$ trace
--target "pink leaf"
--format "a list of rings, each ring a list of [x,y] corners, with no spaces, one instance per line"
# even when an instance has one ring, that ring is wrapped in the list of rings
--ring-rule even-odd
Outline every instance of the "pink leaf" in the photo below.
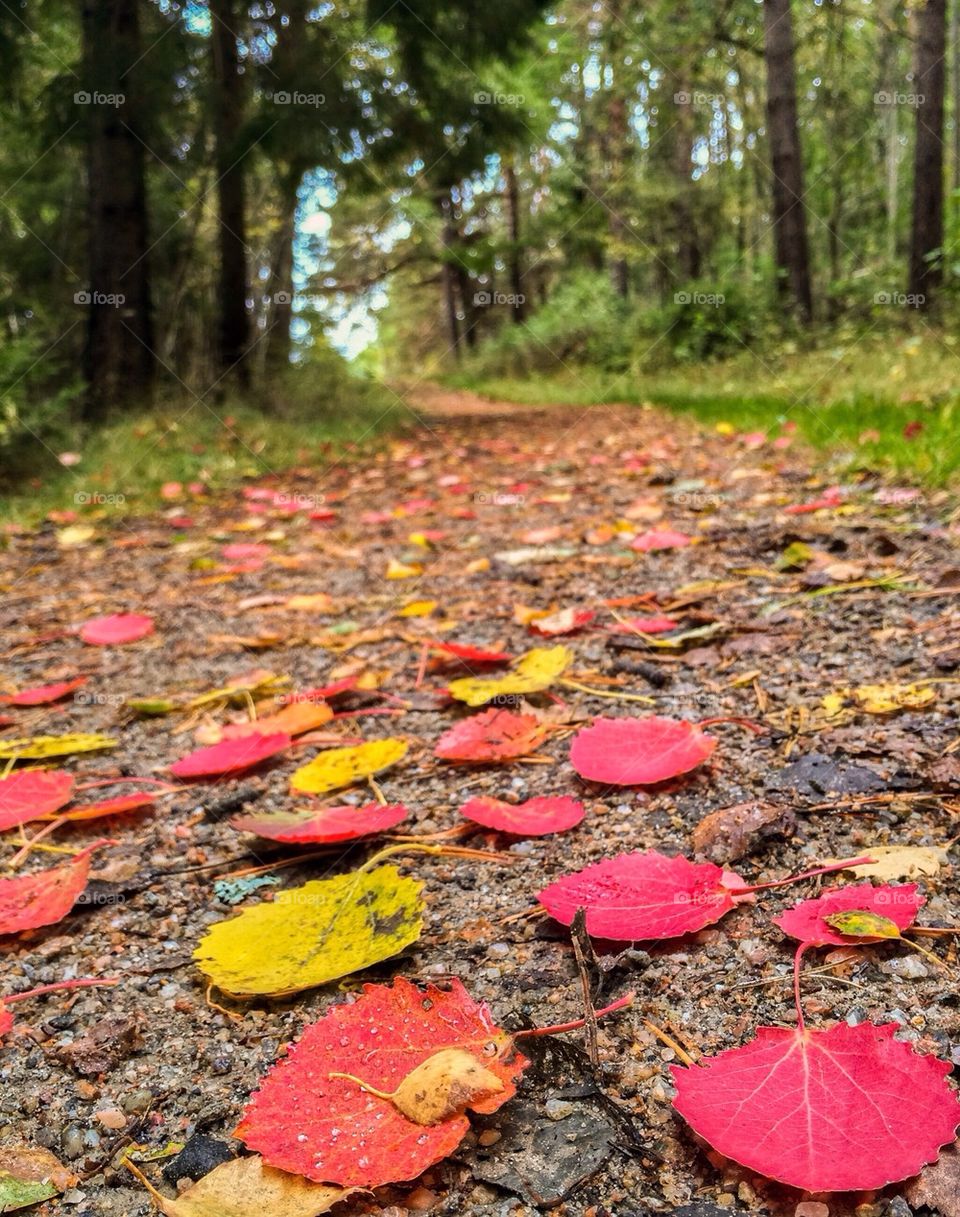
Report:
[[[717,742],[690,722],[655,716],[637,719],[617,719],[599,718],[575,737],[570,750],[570,761],[577,773],[587,780],[613,785],[644,785],[662,782],[694,769],[712,754]]]
[[[137,641],[154,632],[154,622],[152,617],[139,614],[114,614],[87,621],[78,632],[85,643],[92,645],[123,645]]]
[[[183,778],[213,777],[236,773],[250,768],[286,750],[291,745],[291,737],[283,732],[269,735],[254,734],[235,740],[228,740],[209,747],[199,749],[171,765],[170,770],[176,777]]]
[[[902,931],[912,924],[920,907],[925,903],[925,898],[917,894],[917,884],[874,886],[869,882],[834,888],[818,898],[803,901],[773,920],[789,936],[809,945],[846,945],[857,942],[870,943],[884,939],[844,935],[827,923],[824,918],[834,914],[851,910],[862,910],[888,918]]]
[[[681,856],[668,857],[656,851],[621,854],[559,879],[538,893],[538,900],[551,916],[569,927],[579,907],[585,908],[587,932],[593,937],[624,941],[652,940],[682,936],[712,924],[738,904],[753,899],[752,895],[738,890],[743,880],[711,863],[696,864]]]
[[[68,803],[73,795],[74,779],[72,775],[62,770],[28,770],[11,773],[0,779],[0,831],[5,831],[55,812]]]
[[[863,1023],[853,1028],[841,1022],[824,1031],[761,1027],[754,1041],[687,1068],[673,1066],[677,1111],[717,1152],[756,1172],[810,1193],[873,1190],[909,1177],[937,1158],[941,1146],[953,1140],[960,1118],[960,1102],[945,1080],[952,1066],[893,1039],[900,1025]]]
[[[362,807],[346,805],[311,811],[244,816],[231,819],[231,825],[238,830],[252,833],[263,838],[285,843],[298,844],[332,843],[360,838],[395,827],[409,816],[408,808],[401,804],[389,805],[372,803]]]
[[[519,805],[514,805],[492,798],[482,796],[471,799],[461,807],[460,812],[463,817],[485,827],[520,836],[540,836],[565,831],[579,824],[584,819],[584,809],[581,803],[566,797],[540,797],[531,799]]]
[[[639,552],[646,552],[666,550],[690,546],[691,538],[685,534],[669,529],[663,530],[650,530],[638,535],[631,544],[630,548]]]
[[[31,707],[55,702],[86,683],[87,677],[83,676],[72,680],[22,690],[14,694],[8,694],[0,695],[0,704],[22,707]]]

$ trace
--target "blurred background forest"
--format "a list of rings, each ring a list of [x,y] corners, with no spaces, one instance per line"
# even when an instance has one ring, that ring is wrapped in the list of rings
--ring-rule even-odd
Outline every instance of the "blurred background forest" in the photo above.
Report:
[[[321,437],[360,436],[392,423],[401,407],[392,386],[438,377],[527,399],[660,401],[759,422],[808,407],[805,426],[857,444],[921,452],[923,472],[942,478],[956,468],[957,320],[960,315],[960,0],[482,0],[208,0],[0,0],[0,459],[6,481],[45,477],[91,442],[147,440],[163,459],[194,444],[206,462],[295,456],[304,425]]]

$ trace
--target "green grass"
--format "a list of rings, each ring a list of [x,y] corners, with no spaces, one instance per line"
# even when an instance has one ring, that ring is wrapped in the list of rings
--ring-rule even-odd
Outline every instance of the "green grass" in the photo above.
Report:
[[[30,437],[19,441],[15,457],[2,461],[9,474],[0,489],[0,519],[31,523],[52,511],[76,510],[82,519],[140,513],[167,504],[158,493],[167,482],[201,482],[210,489],[223,489],[249,478],[280,474],[299,466],[312,466],[321,472],[330,462],[403,426],[405,414],[392,391],[367,383],[304,381],[295,376],[287,386],[272,389],[268,401],[224,401],[207,406],[186,401],[168,403],[123,417],[91,432],[63,429],[37,440]],[[79,463],[65,467],[58,458],[66,452],[79,454]]]
[[[760,362],[748,355],[728,361],[616,374],[567,367],[556,374],[516,378],[495,378],[465,371],[448,378],[447,383],[498,399],[527,404],[560,403],[579,405],[620,403],[651,404],[691,415],[706,425],[729,424],[740,430],[776,431],[789,421],[807,442],[830,453],[838,467],[868,467],[936,488],[960,484],[960,358],[941,335],[921,338],[914,336],[804,352],[785,352]]]

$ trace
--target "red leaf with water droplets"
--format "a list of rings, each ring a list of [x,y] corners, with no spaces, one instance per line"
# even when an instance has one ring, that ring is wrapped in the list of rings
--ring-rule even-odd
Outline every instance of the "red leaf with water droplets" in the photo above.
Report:
[[[565,635],[578,631],[593,621],[595,617],[595,611],[588,609],[575,609],[571,608],[553,613],[545,617],[531,621],[529,627],[532,632],[548,637]]]
[[[677,628],[679,623],[670,617],[658,615],[635,617],[616,622],[607,626],[608,631],[615,633],[642,634],[657,634],[671,631]]]
[[[435,755],[442,759],[460,761],[489,762],[514,758],[533,752],[545,738],[546,730],[534,715],[518,715],[506,710],[493,708],[459,722],[442,735],[435,749]]]
[[[639,535],[632,542],[630,548],[639,552],[648,552],[681,548],[689,546],[691,542],[691,538],[685,534],[669,529],[662,530],[650,530]]]
[[[754,1041],[688,1068],[672,1067],[678,1094],[673,1104],[693,1129],[721,1154],[752,1170],[804,1191],[817,1192],[875,1190],[911,1176],[938,1157],[940,1147],[953,1140],[960,1120],[960,1102],[945,1080],[952,1066],[894,1039],[900,1025],[863,1023],[853,1028],[842,1022],[826,1030],[797,1030],[761,1027]]]
[[[683,774],[695,768],[711,755],[717,742],[693,723],[656,716],[643,718],[596,719],[592,726],[579,732],[571,744],[570,761],[577,773],[587,780],[613,785],[655,784]]]
[[[67,915],[86,886],[89,873],[90,854],[106,842],[98,842],[74,856],[68,863],[14,878],[0,878],[0,935],[13,934],[59,922]]]
[[[73,795],[74,776],[62,770],[29,770],[11,773],[0,779],[0,831],[5,831],[55,812],[68,803]]]
[[[866,882],[832,889],[818,898],[802,901],[773,920],[789,936],[809,945],[845,945],[883,941],[882,938],[844,935],[825,921],[826,917],[851,910],[861,910],[880,915],[894,922],[902,932],[912,924],[918,911],[925,902],[925,898],[917,894],[917,884],[876,886]]]
[[[273,1166],[317,1181],[369,1188],[412,1179],[456,1150],[470,1126],[467,1116],[458,1113],[427,1127],[405,1118],[391,1102],[362,1090],[354,1081],[328,1077],[331,1072],[351,1073],[378,1089],[389,1092],[433,1053],[455,1047],[469,1052],[503,1081],[504,1090],[471,1104],[476,1112],[492,1113],[515,1094],[515,1081],[528,1062],[521,1055],[507,1052],[511,1041],[494,1023],[486,1006],[473,1000],[457,979],[448,992],[432,986],[423,991],[401,977],[391,985],[366,985],[358,1001],[333,1006],[324,1017],[306,1028],[300,1040],[270,1071],[248,1104],[235,1134]]]
[[[520,836],[542,836],[567,830],[579,824],[584,819],[584,809],[582,804],[569,797],[536,797],[518,805],[511,804],[494,798],[480,796],[470,800],[461,807],[460,812],[463,817],[482,826]]]
[[[401,804],[383,805],[375,802],[361,807],[348,805],[321,808],[321,810],[235,817],[230,821],[234,828],[271,840],[293,844],[333,843],[360,838],[395,827],[410,815],[408,808]]]
[[[741,902],[752,901],[753,895],[737,890],[744,885],[740,877],[711,863],[694,863],[682,856],[668,857],[656,851],[621,854],[563,877],[539,892],[538,901],[558,922],[570,926],[579,908],[585,908],[587,932],[593,937],[624,941],[663,939],[693,933],[715,922]]]
[[[60,682],[26,689],[13,694],[6,694],[0,695],[0,704],[21,707],[29,707],[53,703],[59,700],[86,683],[88,677],[82,676],[69,681]]]
[[[228,740],[209,747],[198,749],[170,766],[171,773],[180,778],[218,777],[246,770],[286,750],[291,745],[291,737],[283,732],[269,735],[254,734],[235,740]]]
[[[428,644],[431,650],[440,651],[447,655],[463,661],[487,664],[502,664],[510,661],[511,657],[507,652],[486,650],[469,645],[446,642],[438,642],[432,641]]]
[[[123,645],[137,641],[152,633],[154,629],[154,622],[151,617],[139,614],[115,614],[89,620],[80,628],[79,635],[84,642],[91,645]]]

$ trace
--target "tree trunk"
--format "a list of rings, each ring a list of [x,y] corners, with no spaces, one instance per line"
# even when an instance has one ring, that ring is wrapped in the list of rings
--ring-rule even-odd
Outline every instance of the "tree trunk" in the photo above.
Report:
[[[442,282],[444,307],[451,353],[458,362],[461,356],[460,345],[461,340],[457,306],[457,291],[456,272],[453,262],[453,250],[456,239],[456,228],[451,216],[452,204],[448,197],[438,203],[442,219],[441,237],[442,247]]]
[[[240,74],[236,32],[236,19],[231,0],[210,0],[211,44],[214,90],[215,161],[217,170],[219,279],[218,322],[218,350],[221,378],[229,377],[244,388],[249,382],[249,369],[246,362],[249,345],[249,322],[247,308],[247,250],[245,216],[245,165],[239,142],[244,106],[244,79]]]
[[[625,180],[629,155],[627,102],[625,93],[623,44],[624,22],[621,12],[621,0],[607,0],[606,8],[609,19],[606,32],[607,52],[611,74],[611,90],[607,108],[607,154],[609,230],[612,250],[611,275],[615,291],[622,297],[628,297],[630,284],[630,270],[626,251],[628,231],[625,213],[627,205],[627,184]]]
[[[944,237],[944,104],[946,37],[946,0],[926,0],[924,7],[916,11],[916,46],[913,91],[916,95],[916,124],[911,237],[907,294],[917,297],[917,307],[928,308],[942,277],[940,252]]]
[[[525,302],[523,278],[523,265],[521,244],[519,186],[515,167],[511,160],[505,167],[505,203],[507,215],[510,246],[508,271],[511,293],[513,297],[512,319],[515,324],[521,324],[525,316]]]
[[[807,323],[812,317],[813,308],[804,202],[803,169],[797,112],[794,44],[790,0],[764,0],[764,51],[767,79],[766,115],[773,176],[772,207],[776,266],[778,271],[778,289],[782,296],[789,299],[802,320]]]
[[[276,240],[276,252],[272,268],[268,319],[269,331],[266,340],[265,366],[272,372],[282,372],[289,367],[291,348],[291,324],[293,316],[293,274],[294,246],[300,174],[289,174],[280,182],[281,206],[280,226]]]
[[[86,415],[100,419],[115,405],[148,403],[155,372],[148,253],[149,249],[141,102],[138,69],[141,57],[138,0],[84,0],[82,14],[84,89],[77,99],[86,107],[87,139],[89,250],[89,284],[86,292],[77,293],[77,302],[87,308],[87,333],[84,364],[87,389]]]

